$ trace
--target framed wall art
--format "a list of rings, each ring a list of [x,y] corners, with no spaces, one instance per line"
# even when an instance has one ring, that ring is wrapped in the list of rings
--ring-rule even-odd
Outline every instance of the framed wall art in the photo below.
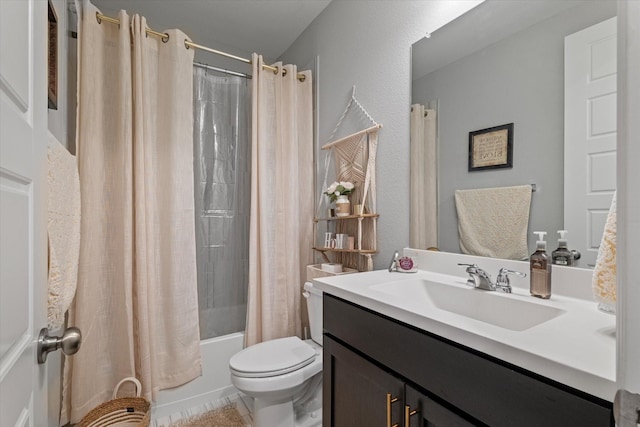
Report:
[[[513,134],[514,124],[511,123],[480,130],[469,132],[469,140],[468,171],[475,171],[513,167]]]
[[[51,0],[49,0],[48,3],[48,108],[50,109],[57,110],[58,80],[58,27],[58,21],[56,12]]]

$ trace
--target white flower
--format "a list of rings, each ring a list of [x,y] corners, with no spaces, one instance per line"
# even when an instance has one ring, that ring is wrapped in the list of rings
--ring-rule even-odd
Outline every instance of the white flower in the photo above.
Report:
[[[338,182],[333,182],[327,189],[324,194],[326,194],[331,202],[335,202],[338,197],[350,194],[354,190],[355,186],[352,182],[344,181]]]

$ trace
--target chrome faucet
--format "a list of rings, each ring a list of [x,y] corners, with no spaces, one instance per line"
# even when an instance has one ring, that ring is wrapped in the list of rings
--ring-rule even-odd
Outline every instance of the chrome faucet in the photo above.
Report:
[[[496,290],[500,290],[503,292],[511,293],[512,290],[509,279],[509,275],[515,275],[522,278],[526,277],[526,273],[523,273],[505,268],[504,267],[500,269],[495,285]]]
[[[468,264],[458,263],[459,266],[463,266],[467,267],[466,270],[470,277],[467,281],[467,285],[477,288],[491,291],[495,289],[495,285],[492,283],[490,274],[485,271],[475,264]]]
[[[470,277],[467,281],[467,285],[477,288],[490,291],[498,291],[508,293],[512,293],[512,288],[509,279],[509,275],[516,275],[519,277],[526,277],[526,274],[505,268],[501,268],[495,283],[492,282],[491,275],[477,265],[475,264],[466,264],[460,263],[457,265],[467,267],[466,270]]]
[[[397,251],[395,251],[392,257],[388,270],[390,272],[398,271],[398,265],[397,265],[399,257],[399,252]]]

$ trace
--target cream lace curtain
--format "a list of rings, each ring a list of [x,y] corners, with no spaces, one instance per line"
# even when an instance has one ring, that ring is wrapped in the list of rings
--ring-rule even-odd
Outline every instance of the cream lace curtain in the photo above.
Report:
[[[79,44],[77,148],[82,200],[81,244],[77,293],[74,307],[70,312],[69,324],[82,329],[83,341],[81,351],[66,360],[61,423],[76,422],[96,405],[111,398],[114,386],[122,378],[134,375],[142,381],[144,397],[152,399],[158,391],[188,382],[201,374],[198,319],[194,222],[192,72],[193,51],[184,48],[185,35],[177,30],[168,31],[170,38],[167,43],[145,33],[145,19],[137,15],[131,18],[122,10],[119,15],[121,24],[98,23],[95,18],[96,9],[88,2],[84,2]]]
[[[304,71],[305,79],[302,83],[296,77],[297,71],[294,65],[274,64],[280,69],[286,69],[286,75],[263,69],[263,57],[253,54],[252,119],[252,183],[250,228],[249,281],[245,344],[250,345],[270,339],[301,334],[301,293],[307,265],[312,263],[313,221],[314,193],[312,89],[311,71]]]
[[[410,195],[411,199],[410,206],[410,248],[425,249],[438,246],[437,227],[437,163],[436,140],[436,111],[432,109],[427,109],[422,105],[416,104],[411,106],[410,131]]]

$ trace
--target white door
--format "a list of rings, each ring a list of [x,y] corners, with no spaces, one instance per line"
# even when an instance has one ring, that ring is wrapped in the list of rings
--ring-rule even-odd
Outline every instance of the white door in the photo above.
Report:
[[[57,424],[57,420],[47,416],[47,390],[46,365],[38,365],[36,359],[36,343],[39,330],[46,325],[46,275],[47,261],[45,204],[46,198],[47,85],[46,80],[47,0],[0,0],[0,426],[47,426]]]
[[[618,387],[634,393],[640,393],[640,315],[640,278],[637,267],[640,251],[640,195],[636,185],[640,180],[640,170],[637,163],[640,158],[640,75],[640,33],[637,26],[640,21],[640,2],[633,0],[620,0],[618,4],[619,51],[621,55],[619,63],[619,113],[620,153],[625,153],[618,158],[621,196],[623,200],[619,216],[618,231],[622,241],[618,255],[618,290],[617,337],[617,379]],[[632,407],[639,417],[640,401]]]
[[[616,185],[616,86],[617,82],[616,17],[605,21],[565,37],[565,89],[564,214],[564,226],[568,233],[570,249],[578,249],[583,255],[578,264],[582,267],[593,267]]]

